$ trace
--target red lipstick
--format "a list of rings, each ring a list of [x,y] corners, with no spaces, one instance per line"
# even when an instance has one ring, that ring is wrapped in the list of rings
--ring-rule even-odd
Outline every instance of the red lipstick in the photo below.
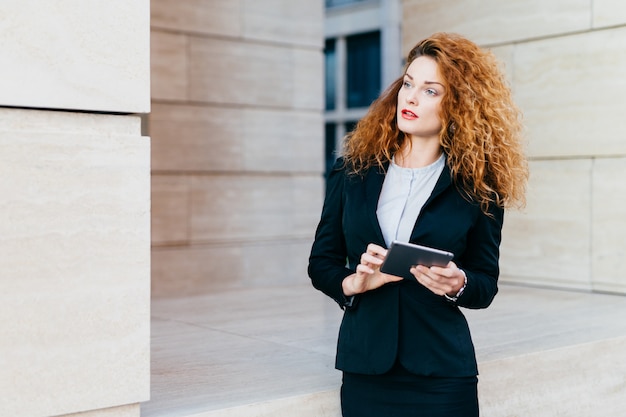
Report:
[[[402,117],[405,119],[409,120],[413,120],[419,118],[416,114],[411,111],[406,109],[402,109],[401,112]]]

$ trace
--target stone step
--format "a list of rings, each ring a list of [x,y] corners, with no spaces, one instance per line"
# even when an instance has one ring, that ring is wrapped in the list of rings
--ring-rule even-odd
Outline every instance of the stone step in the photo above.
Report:
[[[152,380],[151,401],[142,404],[142,417],[340,417],[338,396],[341,374],[333,368],[336,338],[341,312],[334,303],[307,285],[236,290],[193,297],[152,300]],[[482,415],[491,417],[618,416],[626,407],[626,354],[626,297],[505,285],[501,285],[501,291],[491,307],[485,310],[465,310],[471,327],[479,361],[479,392]]]
[[[482,414],[486,416],[505,417],[527,416],[540,417],[553,417],[557,416],[578,417],[610,416],[615,417],[626,415],[626,336],[556,349],[531,353],[482,363],[479,387],[479,397]]]

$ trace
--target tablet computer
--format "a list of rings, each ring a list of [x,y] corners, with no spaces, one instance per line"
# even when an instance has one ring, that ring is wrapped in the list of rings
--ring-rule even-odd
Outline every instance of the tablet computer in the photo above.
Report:
[[[416,265],[433,266],[439,266],[444,267],[453,259],[454,255],[450,252],[419,245],[404,242],[394,241],[391,245],[385,258],[380,268],[380,272],[411,279],[414,276],[409,272],[410,268]]]

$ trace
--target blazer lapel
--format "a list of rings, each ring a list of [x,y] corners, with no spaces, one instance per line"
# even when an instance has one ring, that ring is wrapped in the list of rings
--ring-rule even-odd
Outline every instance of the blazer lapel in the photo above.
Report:
[[[448,188],[452,183],[451,173],[450,169],[446,163],[434,188],[431,194],[425,203],[424,206],[428,205],[431,201]]]
[[[439,177],[431,194],[424,204],[422,208],[419,213],[413,228],[410,239],[412,241],[417,237],[418,233],[418,226],[423,209],[427,206],[439,195],[452,185],[451,172],[446,162],[444,166],[443,170]]]
[[[384,247],[386,246],[380,225],[378,221],[377,214],[376,212],[379,198],[385,177],[385,174],[388,168],[388,163],[386,163],[383,168],[377,167],[373,167],[369,169],[364,182],[366,198],[366,209],[371,222],[374,228],[376,235],[379,244]]]

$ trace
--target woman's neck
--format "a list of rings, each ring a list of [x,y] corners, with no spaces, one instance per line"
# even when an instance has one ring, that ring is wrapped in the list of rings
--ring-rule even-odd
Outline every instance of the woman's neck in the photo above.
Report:
[[[423,144],[408,143],[394,155],[394,161],[396,165],[406,168],[420,168],[428,166],[434,163],[441,156],[442,152],[441,146],[437,143],[436,146]]]

